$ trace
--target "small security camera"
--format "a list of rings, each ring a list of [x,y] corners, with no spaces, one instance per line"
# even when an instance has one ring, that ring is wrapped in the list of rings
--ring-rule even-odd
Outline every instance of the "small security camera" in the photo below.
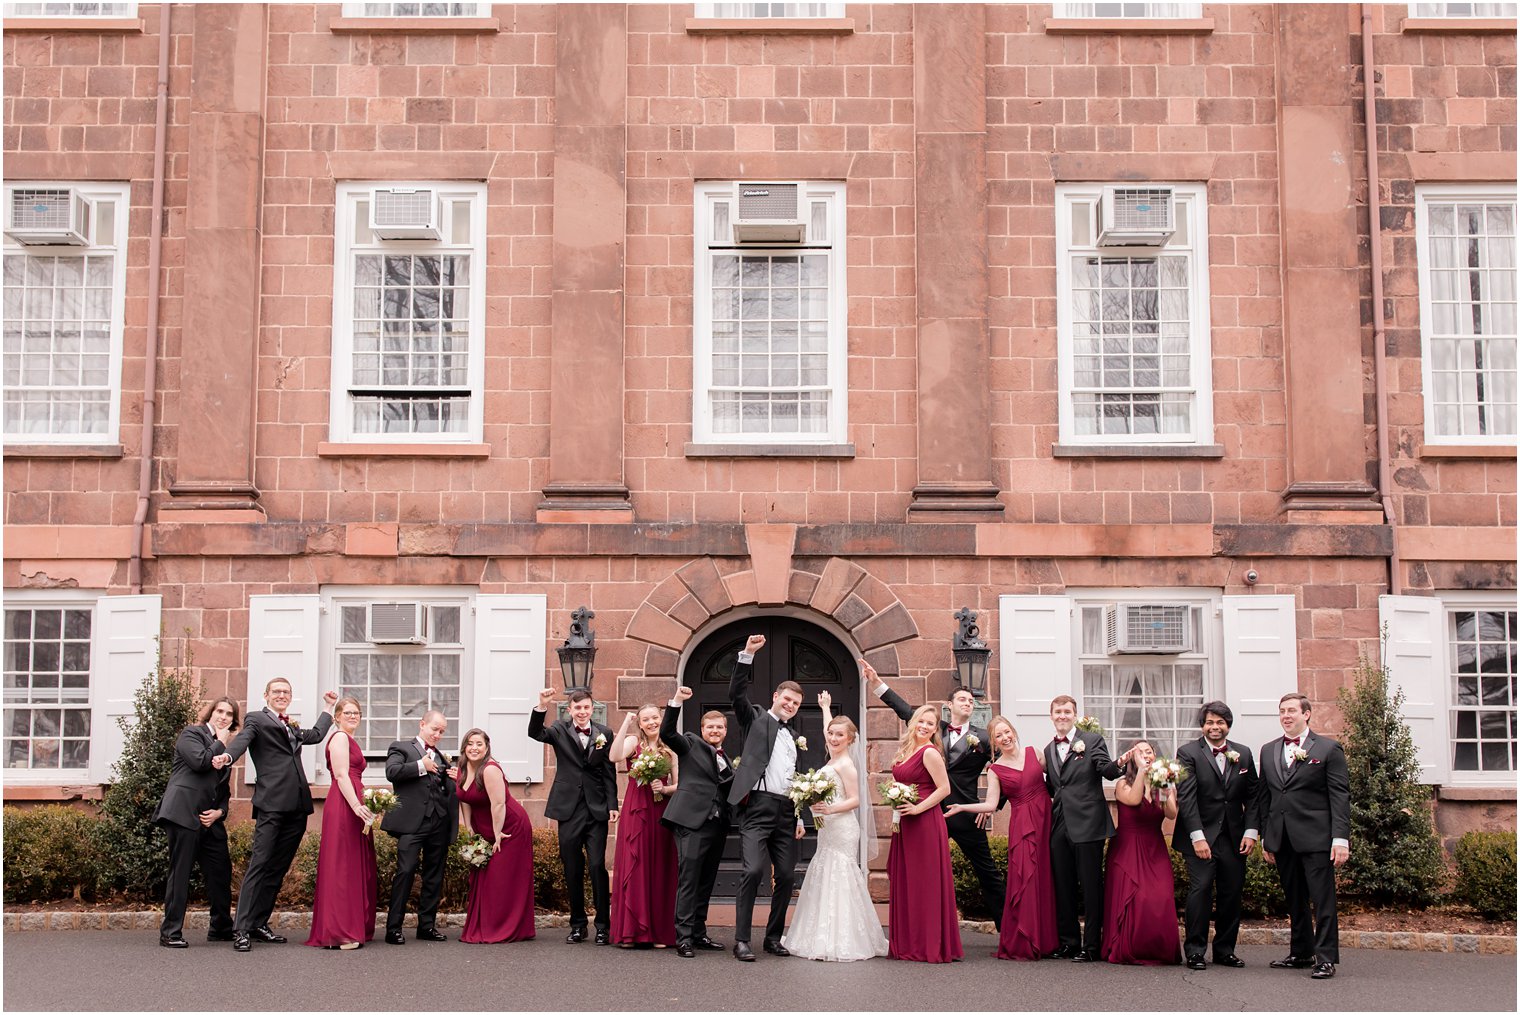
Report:
[[[1244,582],[1248,585],[1256,585],[1260,579],[1259,573],[1254,569],[1248,569],[1245,573],[1243,577]]]

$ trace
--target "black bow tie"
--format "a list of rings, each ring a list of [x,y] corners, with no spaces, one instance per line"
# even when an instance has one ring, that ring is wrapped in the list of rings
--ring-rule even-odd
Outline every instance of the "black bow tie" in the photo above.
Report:
[[[792,728],[790,720],[779,720],[779,727],[790,732]]]

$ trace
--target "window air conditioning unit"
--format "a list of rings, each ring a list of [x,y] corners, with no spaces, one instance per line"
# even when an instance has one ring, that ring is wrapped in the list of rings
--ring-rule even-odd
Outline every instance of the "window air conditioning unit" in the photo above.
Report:
[[[1166,187],[1112,186],[1104,188],[1101,199],[1098,246],[1163,246],[1175,232],[1173,189]]]
[[[734,239],[740,243],[801,243],[806,237],[806,224],[801,215],[800,185],[795,183],[771,183],[767,184],[739,184],[738,190],[737,214],[733,225]]]
[[[1142,604],[1111,604],[1104,608],[1105,645],[1108,654],[1177,654],[1192,651],[1191,607],[1184,605]]]
[[[370,211],[370,228],[376,237],[383,240],[436,240],[441,238],[440,217],[440,201],[435,190],[428,188],[376,188],[371,192]]]
[[[54,245],[89,246],[92,203],[72,188],[7,187],[4,232],[16,242],[27,245]]]
[[[368,621],[369,641],[378,644],[425,644],[427,631],[426,608],[422,603],[412,602],[374,603],[369,606]]]

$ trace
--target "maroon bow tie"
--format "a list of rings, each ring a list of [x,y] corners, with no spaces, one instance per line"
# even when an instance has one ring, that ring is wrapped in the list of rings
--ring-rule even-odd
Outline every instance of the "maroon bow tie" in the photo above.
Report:
[[[962,726],[947,726],[947,732],[958,735],[962,732]]]
[[[277,718],[284,724],[289,725],[290,719],[288,715],[283,713],[278,713]]]
[[[1296,746],[1300,744],[1300,737],[1285,737],[1283,739],[1285,745],[1292,745]]]
[[[1212,748],[1213,755],[1217,757],[1226,753],[1228,749],[1227,747],[1218,747],[1216,748]]]
[[[1055,738],[1054,742],[1058,744],[1065,743],[1069,742],[1067,737],[1063,736],[1059,736]]]
[[[726,759],[726,755],[722,746],[715,747],[715,752],[717,757]]]
[[[589,727],[584,728],[576,727],[576,731],[578,735],[586,736],[590,736],[591,730]]]

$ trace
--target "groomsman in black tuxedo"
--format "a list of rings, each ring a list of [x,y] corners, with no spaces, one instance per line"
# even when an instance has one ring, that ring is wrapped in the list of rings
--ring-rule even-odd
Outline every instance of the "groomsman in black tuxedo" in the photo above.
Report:
[[[231,698],[221,697],[212,702],[204,721],[184,728],[177,740],[170,778],[151,820],[165,829],[169,841],[169,870],[159,945],[175,949],[189,947],[182,933],[193,865],[199,862],[206,888],[210,914],[209,941],[232,941],[230,862],[225,824],[230,798],[230,767],[215,768],[213,760],[222,753],[238,727],[240,708]]]
[[[586,940],[588,923],[584,903],[584,886],[588,864],[595,910],[596,945],[610,945],[610,887],[606,863],[606,846],[610,824],[618,819],[617,775],[608,755],[615,731],[592,720],[594,702],[589,692],[579,689],[569,692],[568,717],[546,726],[547,710],[556,693],[546,688],[539,693],[539,704],[529,716],[528,737],[553,747],[556,758],[556,772],[545,809],[546,816],[558,822],[559,847],[571,908],[568,943],[580,943]]]
[[[753,908],[759,886],[769,866],[774,888],[763,946],[766,952],[783,957],[790,954],[781,942],[785,929],[786,911],[792,895],[798,841],[804,834],[804,827],[787,793],[796,774],[799,749],[792,722],[803,699],[801,686],[789,679],[777,685],[768,710],[752,702],[749,695],[753,658],[766,642],[764,635],[750,635],[738,658],[728,691],[744,742],[728,795],[729,803],[738,810],[744,869],[736,901],[734,957],[740,961],[753,962],[756,957],[750,945]]]
[[[1103,790],[1103,779],[1118,779],[1121,767],[1112,760],[1102,734],[1076,730],[1076,701],[1065,694],[1052,700],[1051,717],[1056,736],[1045,748],[1046,783],[1053,802],[1050,847],[1057,913],[1058,948],[1053,957],[1068,957],[1077,962],[1098,961],[1101,956],[1104,903],[1103,859],[1105,840],[1114,834],[1114,826]],[[1077,895],[1079,885],[1083,900],[1083,926],[1079,933]]]
[[[328,691],[323,697],[326,709],[308,730],[302,728],[286,713],[293,698],[290,682],[282,677],[269,680],[264,693],[266,707],[248,712],[244,726],[213,764],[219,768],[232,764],[247,750],[256,767],[256,782],[252,799],[255,827],[249,863],[239,893],[233,939],[235,951],[249,952],[252,940],[268,943],[285,943],[287,939],[267,926],[274,902],[306,829],[307,818],[315,809],[300,755],[300,747],[322,743],[332,724],[337,694]]]
[[[716,709],[701,716],[700,734],[676,731],[683,703],[692,696],[692,688],[681,685],[666,706],[659,738],[680,760],[680,785],[666,806],[661,823],[670,828],[675,838],[679,872],[675,911],[678,956],[694,958],[698,949],[722,951],[723,946],[708,937],[706,920],[709,904],[730,823],[730,810],[726,796],[735,773],[722,747],[727,733],[727,718]]]
[[[1276,864],[1290,911],[1290,955],[1270,963],[1273,968],[1311,968],[1314,980],[1334,977],[1338,960],[1338,929],[1334,871],[1349,859],[1350,812],[1348,767],[1340,743],[1312,732],[1308,727],[1312,705],[1307,697],[1294,691],[1280,698],[1279,718],[1284,734],[1261,747],[1262,769],[1253,825],[1261,831],[1265,859]]]
[[[455,782],[447,760],[436,746],[448,727],[445,716],[439,710],[429,710],[421,718],[416,738],[391,743],[387,753],[386,777],[393,785],[398,804],[380,827],[397,839],[397,866],[390,895],[385,941],[396,946],[406,942],[402,930],[407,903],[420,866],[422,877],[416,936],[418,940],[440,942],[448,939],[436,927],[436,915],[441,896],[449,847],[458,835],[458,807]]]
[[[1250,748],[1227,739],[1234,715],[1227,704],[1215,700],[1202,706],[1197,716],[1203,737],[1178,747],[1176,758],[1190,775],[1178,786],[1178,817],[1174,825],[1173,846],[1185,859],[1189,875],[1184,952],[1188,969],[1205,970],[1204,952],[1207,945],[1211,908],[1215,913],[1214,964],[1239,968],[1246,964],[1235,955],[1247,858],[1257,836],[1257,829],[1247,827],[1254,813],[1258,779]]]
[[[980,803],[980,779],[992,757],[990,737],[986,729],[970,722],[976,698],[968,688],[957,687],[951,694],[949,702],[950,719],[939,722],[951,792],[943,805]],[[1000,930],[1006,890],[1005,880],[991,854],[985,828],[991,821],[991,815],[959,813],[945,819],[949,837],[959,845],[978,878],[986,909],[994,914],[995,923]],[[912,719],[915,710],[885,684],[871,665],[861,658],[862,675],[867,686],[905,722]]]

